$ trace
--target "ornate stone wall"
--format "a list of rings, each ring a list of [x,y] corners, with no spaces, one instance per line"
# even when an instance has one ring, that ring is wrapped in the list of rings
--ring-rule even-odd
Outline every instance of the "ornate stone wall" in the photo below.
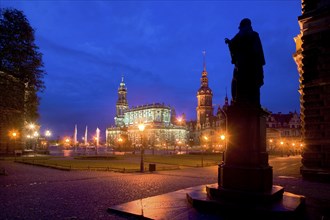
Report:
[[[306,178],[330,179],[330,39],[330,29],[329,25],[330,17],[330,2],[325,0],[302,0],[302,14],[298,19],[300,27],[300,34],[295,38],[296,46],[296,52],[293,57],[297,64],[299,75],[300,86],[299,90],[300,94],[302,129],[302,133],[305,144],[303,151],[303,155],[301,173]]]

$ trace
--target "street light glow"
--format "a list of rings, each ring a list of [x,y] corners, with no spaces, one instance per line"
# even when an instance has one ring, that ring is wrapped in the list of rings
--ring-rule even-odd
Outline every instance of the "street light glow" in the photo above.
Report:
[[[221,140],[225,140],[225,138],[226,138],[224,134],[223,134],[220,136]]]
[[[28,125],[28,128],[32,130],[35,129],[35,124],[31,123]]]
[[[145,124],[142,123],[138,125],[138,128],[141,133],[141,151],[140,156],[141,154],[140,163],[140,172],[144,172],[144,155],[143,142],[142,137],[143,139],[142,133],[145,129]]]
[[[139,124],[138,127],[138,128],[142,133],[145,129],[145,125],[143,124]]]
[[[50,137],[52,134],[50,130],[46,130],[45,132],[45,136],[48,137]]]

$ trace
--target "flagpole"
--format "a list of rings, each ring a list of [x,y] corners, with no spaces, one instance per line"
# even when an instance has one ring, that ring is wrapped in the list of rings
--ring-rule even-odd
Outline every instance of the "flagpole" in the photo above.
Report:
[[[86,147],[88,142],[87,137],[87,131],[88,129],[86,125],[84,140],[84,144]]]
[[[98,154],[99,139],[100,137],[100,130],[97,126],[96,133],[96,154]]]
[[[77,147],[77,125],[75,125],[74,134],[74,140],[73,142],[74,146],[75,151]]]

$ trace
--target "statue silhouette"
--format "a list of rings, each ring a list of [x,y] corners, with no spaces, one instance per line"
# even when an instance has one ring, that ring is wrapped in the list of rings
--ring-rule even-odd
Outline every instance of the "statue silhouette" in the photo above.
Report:
[[[245,18],[240,22],[239,31],[231,41],[227,38],[225,39],[225,43],[228,44],[232,59],[231,63],[235,65],[233,73],[232,86],[231,90],[232,92],[232,96],[233,104],[245,104],[260,107],[260,88],[263,84],[263,66],[265,63],[264,55],[261,42],[259,36],[257,32],[253,31],[250,19]]]

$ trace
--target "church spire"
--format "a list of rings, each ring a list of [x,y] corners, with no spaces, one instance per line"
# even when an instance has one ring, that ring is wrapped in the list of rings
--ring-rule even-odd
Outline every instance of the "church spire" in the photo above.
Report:
[[[197,93],[197,109],[196,107],[197,115],[197,129],[201,129],[210,119],[213,115],[213,110],[212,99],[213,95],[212,91],[209,87],[208,83],[208,79],[207,75],[205,57],[206,52],[204,49],[202,53],[203,55],[203,68],[201,80],[201,85]]]
[[[204,50],[202,51],[203,55],[203,71],[207,72],[206,71],[206,50]]]
[[[204,50],[202,51],[203,55],[203,68],[201,82],[201,87],[206,88],[208,88],[208,80],[206,68],[206,60],[205,62],[206,51]]]
[[[120,87],[125,87],[124,79],[124,75],[123,73],[121,78],[122,78],[120,85]]]
[[[225,104],[227,107],[229,105],[228,100],[227,92],[227,88],[226,86],[226,91]]]

